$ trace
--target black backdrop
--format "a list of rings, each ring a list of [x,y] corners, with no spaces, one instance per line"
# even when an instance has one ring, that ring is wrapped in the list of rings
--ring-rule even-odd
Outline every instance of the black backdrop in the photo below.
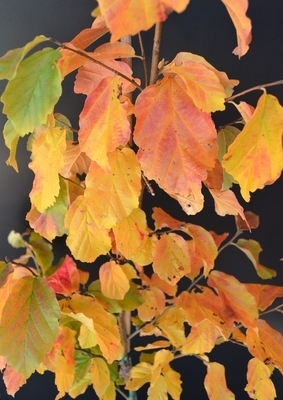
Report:
[[[224,7],[220,0],[192,0],[186,12],[180,15],[172,14],[164,26],[161,56],[170,61],[179,51],[188,51],[201,55],[217,68],[226,72],[230,78],[239,79],[241,83],[235,90],[239,91],[260,84],[283,79],[283,0],[250,0],[249,14],[253,23],[253,39],[249,52],[240,60],[231,53],[237,44],[234,28]],[[0,7],[0,55],[13,48],[20,47],[37,35],[42,34],[56,38],[60,41],[68,41],[82,29],[89,26],[92,21],[90,14],[95,5],[94,0],[2,0]],[[0,260],[7,256],[11,259],[18,254],[7,243],[7,236],[11,229],[21,232],[26,229],[25,215],[29,209],[28,194],[31,188],[32,172],[26,167],[30,157],[25,150],[25,143],[23,139],[18,151],[20,174],[4,164],[9,154],[0,138]],[[263,248],[261,263],[277,270],[277,277],[268,283],[283,284],[283,264],[279,261],[283,254],[283,214],[282,210],[283,192],[283,181],[281,177],[275,184],[253,194],[252,199],[249,204],[242,203],[246,210],[251,210],[260,216],[260,226],[250,237],[260,242]],[[249,399],[243,389],[246,383],[246,365],[249,357],[244,348],[224,344],[212,351],[211,359],[222,363],[227,366],[227,378],[228,386],[236,395],[237,400]],[[206,368],[199,361],[189,357],[175,362],[174,367],[181,372],[184,383],[183,399],[208,399],[202,384]],[[240,280],[247,282],[255,282],[257,277],[252,267],[241,254],[232,249],[228,249],[217,259],[217,268],[236,275]],[[16,395],[16,399],[21,400],[35,399],[54,400],[56,393],[53,374],[47,373],[42,376],[35,374],[26,385]],[[202,224],[205,228],[214,230],[220,233],[226,231],[233,232],[234,222],[232,217],[220,218],[214,214],[212,202],[208,200],[203,211],[198,215],[189,219],[193,222]],[[72,77],[64,83],[65,95],[58,105],[57,110],[69,117],[73,125],[77,127],[77,116],[81,108],[83,97],[72,95]],[[145,196],[146,207],[163,204],[164,208],[176,217],[184,217],[179,207],[159,192],[156,197]],[[216,124],[223,124],[233,120],[232,111],[228,106],[228,112],[215,115]],[[268,322],[283,333],[283,316],[269,316]],[[283,379],[278,372],[274,372],[277,389],[277,399],[283,398]],[[283,87],[270,88],[269,92],[277,96],[283,105]],[[64,254],[64,240],[59,239],[55,244],[57,254]],[[259,94],[255,92],[246,96],[245,100],[255,105]],[[152,31],[144,34],[147,50],[151,47]],[[85,399],[95,399],[92,389],[78,398]],[[4,387],[0,384],[0,399],[8,399]],[[0,116],[0,124],[1,130],[5,122],[4,116]],[[0,81],[0,93],[3,89],[4,83]]]

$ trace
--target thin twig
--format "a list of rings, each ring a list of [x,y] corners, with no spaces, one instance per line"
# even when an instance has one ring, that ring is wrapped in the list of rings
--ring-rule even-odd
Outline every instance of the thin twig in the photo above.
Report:
[[[219,254],[219,253],[223,251],[224,249],[230,245],[233,245],[233,243],[236,238],[241,235],[243,231],[242,230],[238,230],[230,240],[226,243],[218,250],[218,256]]]
[[[201,274],[193,281],[192,282],[188,289],[187,290],[189,293],[195,286],[204,276],[205,275]]]
[[[283,304],[280,304],[280,305],[268,310],[264,311],[259,314],[260,318],[262,315],[265,315],[272,312],[279,311],[282,307],[283,309]]]
[[[50,37],[48,39],[52,42],[56,44],[60,47],[67,50],[71,51],[93,62],[110,71],[114,73],[133,84],[135,87],[141,91],[143,90],[141,86],[137,84],[134,78],[129,77],[111,67],[110,67],[103,63],[92,57],[84,51],[72,48],[62,43],[57,40]]]
[[[116,391],[124,398],[127,400],[129,400],[128,396],[117,386],[115,386]]]
[[[251,88],[245,90],[230,97],[226,99],[226,103],[227,102],[231,101],[241,96],[253,91],[258,90],[262,90],[263,88],[275,86],[283,84],[283,79],[273,82],[264,84],[255,86]]]
[[[152,53],[151,67],[150,78],[149,84],[152,85],[156,82],[158,74],[158,66],[160,49],[161,37],[162,28],[162,24],[161,22],[157,22],[155,26],[154,39]]]
[[[139,42],[141,53],[142,60],[144,72],[145,86],[148,86],[148,70],[146,60],[144,48],[142,38],[140,33],[139,31],[138,36]]]

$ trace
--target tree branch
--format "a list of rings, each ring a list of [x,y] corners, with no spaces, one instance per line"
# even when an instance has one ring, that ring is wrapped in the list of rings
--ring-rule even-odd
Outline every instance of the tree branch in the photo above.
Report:
[[[148,86],[148,72],[146,60],[144,48],[141,35],[139,31],[138,36],[139,42],[141,53],[142,60],[144,72],[145,84],[145,86]]]
[[[241,96],[256,90],[262,90],[263,88],[275,86],[283,84],[283,79],[273,82],[264,84],[255,86],[251,88],[245,90],[226,99],[226,103],[227,102],[231,101]]]
[[[157,22],[155,26],[154,40],[153,44],[152,55],[151,66],[150,79],[149,84],[152,85],[156,82],[158,74],[158,66],[160,49],[161,37],[162,28],[162,24],[161,22]]]

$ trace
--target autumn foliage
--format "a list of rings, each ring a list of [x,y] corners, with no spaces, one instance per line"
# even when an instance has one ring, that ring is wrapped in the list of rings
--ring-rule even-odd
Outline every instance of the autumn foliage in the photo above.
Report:
[[[181,14],[189,4],[189,0],[113,0],[99,0],[93,24],[67,43],[62,44],[55,39],[39,36],[23,47],[9,51],[0,60],[0,78],[9,80],[1,98],[7,118],[3,133],[10,155],[6,163],[18,171],[16,152],[19,139],[29,134],[27,149],[32,153],[29,167],[35,175],[30,194],[31,208],[26,217],[32,230],[21,234],[12,231],[7,239],[12,246],[24,249],[19,259],[0,262],[0,364],[8,394],[13,395],[35,371],[43,374],[45,370],[54,371],[59,400],[67,393],[74,399],[92,385],[99,400],[115,400],[117,391],[128,399],[138,398],[138,389],[147,384],[147,399],[181,399],[183,377],[174,368],[174,359],[194,356],[207,367],[204,384],[209,400],[236,399],[226,383],[224,364],[210,361],[209,354],[214,347],[229,341],[246,347],[251,356],[247,369],[246,393],[253,399],[274,400],[276,393],[270,376],[276,367],[283,374],[283,337],[261,317],[278,297],[283,297],[283,287],[261,284],[241,283],[235,277],[213,269],[217,255],[230,244],[248,257],[260,279],[270,279],[277,273],[259,262],[260,244],[252,239],[238,238],[243,232],[255,230],[259,223],[258,216],[243,210],[231,188],[238,184],[243,198],[248,201],[252,192],[274,182],[280,176],[283,166],[282,137],[283,109],[276,98],[263,89],[255,108],[237,98],[233,91],[238,82],[215,68],[200,55],[182,51],[170,62],[158,59],[158,52],[153,52],[151,74],[136,77],[131,67],[132,57],[143,63],[143,49],[135,49],[124,39],[155,26],[155,40],[159,40],[160,26],[173,11]],[[143,194],[147,189],[153,196],[155,184],[177,202],[188,216],[198,213],[204,208],[203,185],[213,198],[217,215],[235,215],[235,232],[219,235],[193,223],[175,219],[158,206],[147,215],[143,206]],[[251,40],[251,22],[246,15],[248,1],[222,0],[236,29],[237,45],[233,52],[240,58],[248,51]],[[62,80],[73,71],[77,71],[73,92],[87,96],[79,117],[79,131],[55,107],[62,93]],[[218,128],[211,117],[214,111],[224,111],[228,102],[234,103],[240,118],[233,124]],[[55,266],[51,240],[64,235],[73,257],[67,255]],[[89,273],[78,268],[75,260],[92,263],[100,256],[99,279],[90,282]],[[89,51],[88,47],[109,32],[111,40]],[[147,344],[133,348],[130,341],[137,336],[147,337]],[[130,364],[133,351],[140,353],[140,361],[135,365]]]

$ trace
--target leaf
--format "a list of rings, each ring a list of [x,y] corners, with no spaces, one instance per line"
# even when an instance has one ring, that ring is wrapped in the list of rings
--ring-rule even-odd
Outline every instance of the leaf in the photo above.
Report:
[[[74,142],[68,140],[66,143],[66,147],[63,154],[64,165],[60,171],[60,175],[65,178],[69,178],[77,174],[81,175],[88,172],[90,165],[91,161],[81,149],[79,143],[74,145]]]
[[[260,311],[263,311],[273,303],[275,299],[283,297],[283,290],[282,286],[269,285],[246,283],[245,285],[247,289],[253,296],[256,300],[257,306]]]
[[[90,297],[77,294],[75,294],[70,298],[65,300],[61,300],[60,304],[62,312],[75,318],[78,316],[83,315],[87,318],[92,320],[93,327],[92,328],[93,333],[103,355],[106,359],[108,363],[112,363],[113,361],[122,357],[123,351],[121,343],[120,334],[115,316],[104,310],[104,308],[94,299]]]
[[[154,252],[153,257],[153,269],[156,274],[163,280],[172,285],[174,285],[185,275],[190,272],[190,256],[189,252],[188,243],[183,237],[174,233],[171,233],[162,235],[156,243]]]
[[[7,263],[3,261],[0,261],[0,289],[3,285],[4,286],[7,281],[10,274],[14,272],[14,268],[12,264],[12,263],[9,262]]]
[[[6,88],[1,97],[1,100],[4,104],[3,111],[11,121],[13,126],[21,137],[34,130],[34,128],[43,124],[46,122],[47,115],[51,113],[61,94],[61,75],[56,63],[60,55],[60,51],[49,48],[46,48],[35,53],[22,61],[17,70],[16,76],[7,84]]]
[[[130,378],[127,382],[125,387],[127,390],[134,391],[138,390],[138,389],[146,383],[147,383],[151,381],[151,375],[153,370],[153,366],[150,364],[145,362],[141,362],[132,367],[130,371]]]
[[[163,292],[159,289],[154,287],[150,287],[152,288],[141,291],[141,294],[143,298],[143,303],[137,308],[139,318],[143,321],[146,322],[146,321],[150,321],[156,316],[160,314],[164,311],[165,307],[165,296]]]
[[[240,131],[239,129],[233,126],[227,126],[219,130],[217,137],[218,151],[218,160],[222,163],[223,158],[224,156],[227,152],[229,147],[234,141]],[[222,190],[226,190],[230,189],[235,182],[234,178],[223,169],[223,177]]]
[[[29,237],[29,245],[31,246],[38,264],[41,268],[43,274],[50,268],[54,259],[53,251],[52,249],[52,245],[35,232],[31,232],[30,236]]]
[[[208,189],[214,200],[216,213],[221,216],[230,215],[240,215],[243,220],[246,221],[246,225],[248,226],[248,223],[245,216],[243,208],[238,201],[234,193],[230,190],[222,190]]]
[[[154,219],[154,223],[155,229],[169,228],[173,230],[177,230],[181,227],[183,223],[180,221],[174,218],[170,215],[165,212],[165,211],[158,207],[153,207],[153,211],[152,218]]]
[[[270,326],[265,320],[259,319],[256,328],[248,327],[246,334],[246,344],[250,353],[255,357],[263,362],[268,365],[272,364],[277,368],[283,373],[283,338],[281,334],[276,330],[270,327]]]
[[[276,397],[276,393],[275,388],[270,378],[271,372],[270,368],[261,361],[255,358],[249,360],[248,365],[247,378],[248,382],[245,388],[245,390],[248,394],[250,398],[254,399],[263,400],[274,400]]]
[[[3,134],[5,142],[6,147],[10,150],[9,158],[6,160],[6,164],[13,167],[17,173],[18,171],[18,166],[16,158],[16,154],[18,143],[20,137],[18,133],[14,128],[10,120],[7,120],[7,121],[4,126],[3,130]]]
[[[59,177],[59,181],[60,187],[59,195],[56,197],[54,205],[49,207],[42,213],[39,212],[33,204],[30,210],[26,215],[26,219],[29,223],[30,227],[34,229],[34,231],[38,233],[47,240],[51,241],[58,236],[62,236],[67,233],[64,224],[64,219],[68,209],[69,202],[67,185],[63,179]]]
[[[168,338],[174,347],[178,348],[183,345],[184,345],[185,341],[184,322],[184,314],[182,309],[171,308],[158,318],[157,326],[160,328],[164,336]]]
[[[95,357],[92,359],[91,370],[91,375],[92,379],[93,387],[98,397],[101,398],[105,393],[107,389],[110,384],[110,374],[109,369],[106,363],[102,358]]]
[[[93,262],[96,258],[102,254],[106,254],[111,248],[111,241],[108,234],[108,230],[100,226],[95,218],[96,207],[96,203],[95,199],[85,198],[82,194],[72,203],[65,217],[65,227],[70,231],[66,241],[67,245],[75,258],[85,262]]]
[[[242,197],[247,201],[250,199],[250,193],[262,188],[267,184],[274,182],[280,176],[283,166],[283,156],[281,139],[282,135],[283,110],[276,97],[264,93],[260,98],[254,113],[251,119],[247,123],[242,131],[230,146],[228,152],[224,157],[222,165],[234,178],[240,184]]]
[[[239,81],[233,80],[228,80],[227,76],[224,78],[226,74],[217,70],[202,57],[190,53],[182,52],[177,54],[173,61],[162,68],[162,73],[165,75],[177,75],[181,81],[185,84],[187,94],[193,101],[196,107],[206,112],[212,112],[225,109],[225,98],[232,94],[232,90],[233,86],[237,85]],[[221,73],[221,79],[225,80],[225,86],[219,78]],[[226,90],[229,84],[228,96],[227,95]]]
[[[196,108],[183,88],[172,78],[167,76],[156,84],[148,87],[138,96],[136,103],[136,116],[137,120],[134,133],[135,143],[139,146],[138,157],[141,167],[148,179],[156,181],[160,187],[171,195],[179,195],[187,198],[190,194],[198,197],[201,189],[201,181],[206,179],[208,170],[213,168],[216,155],[216,132],[210,115],[203,112]],[[161,110],[167,110],[163,114]],[[157,115],[159,123],[157,124]]]
[[[75,292],[79,290],[80,284],[80,275],[75,262],[74,262],[70,256],[66,255],[63,261],[57,270],[51,275],[47,279],[48,284],[50,285],[57,294],[62,294],[66,296],[70,296]]]
[[[79,139],[82,151],[86,153],[90,159],[94,161],[108,172],[109,168],[107,153],[111,152],[121,145],[126,145],[130,138],[131,131],[129,122],[127,116],[127,102],[121,103],[119,100],[121,83],[117,75],[103,79],[100,83],[88,96],[85,102],[84,107],[80,115],[79,120],[80,127],[79,134]]]
[[[43,35],[41,35],[36,37],[21,48],[10,50],[3,56],[0,59],[0,79],[6,79],[10,80],[14,78],[17,72],[18,67],[20,63],[28,52],[33,49],[37,45],[49,39]]]
[[[244,220],[238,216],[235,217],[235,221],[237,229],[238,230],[248,230],[247,223],[250,228],[251,229],[256,229],[259,225],[259,216],[250,211],[245,211],[244,213],[247,224]]]
[[[69,390],[69,395],[73,398],[77,397],[78,395],[83,394],[91,383],[91,374],[89,370],[91,364],[91,360],[90,356],[82,351],[76,350],[74,351],[75,369],[75,374],[73,382],[71,387]]]
[[[256,304],[255,298],[248,292],[244,284],[240,283],[236,278],[223,272],[214,270],[210,274],[207,281],[208,285],[216,289],[228,313],[226,317],[230,320],[241,322],[245,327],[254,326],[256,325],[256,321],[258,317],[258,310]]]
[[[43,360],[47,352],[51,349],[53,342],[57,338],[58,327],[59,308],[53,290],[49,288],[44,279],[31,277],[25,277],[18,280],[14,285],[3,309],[0,327],[0,354],[6,357],[7,363],[17,372],[27,379],[35,370]]]
[[[189,3],[189,0],[153,0],[149,3],[145,0],[141,2],[136,0],[126,3],[122,0],[98,0],[98,3],[101,14],[105,17],[106,23],[109,28],[112,35],[111,38],[111,42],[114,42],[127,35],[134,35],[143,30],[147,30],[153,26],[157,21],[165,21],[169,13],[174,10],[179,13],[183,12]],[[139,18],[135,18],[138,14]],[[124,24],[120,24],[122,20]]]
[[[173,400],[179,400],[181,397],[182,389],[181,384],[182,382],[180,378],[180,374],[172,369],[169,365],[168,365],[163,368],[163,374],[165,381],[168,393],[169,393]]]
[[[271,278],[276,276],[276,271],[272,269],[266,267],[259,263],[259,254],[262,250],[261,246],[260,245],[257,241],[250,239],[249,240],[243,239],[239,239],[236,243],[236,247],[244,253],[249,259],[252,263],[258,275],[259,276],[263,279],[271,279]]]
[[[33,187],[30,193],[30,198],[32,203],[36,207],[38,211],[43,212],[55,203],[56,198],[59,194],[60,189],[59,176],[58,174],[64,163],[62,154],[66,147],[65,132],[63,129],[54,126],[54,117],[50,115],[48,127],[35,140],[32,147],[33,159],[29,166],[30,169],[34,172],[35,176],[33,183]]]
[[[204,380],[204,385],[207,393],[210,400],[217,400],[221,399],[230,400],[235,400],[235,396],[227,387],[226,383],[224,366],[216,362],[207,363],[207,373]]]
[[[237,40],[238,46],[234,49],[233,53],[239,57],[239,58],[247,53],[252,38],[251,31],[251,20],[246,16],[246,12],[248,8],[248,0],[243,0],[236,2],[233,0],[221,0],[225,6],[231,18],[236,29],[237,35]]]
[[[3,374],[3,380],[6,388],[7,394],[13,396],[13,398],[15,394],[19,389],[22,386],[26,383],[26,379],[20,374],[14,370],[11,366],[7,365]]]
[[[154,245],[151,237],[149,237],[149,232],[147,226],[146,216],[143,210],[136,208],[131,213],[131,214],[116,224],[113,228],[117,249],[125,258],[141,265],[146,265],[151,264]]]
[[[186,339],[186,340],[181,349],[181,354],[199,354],[201,355],[205,353],[210,353],[214,347],[219,336],[222,336],[220,331],[218,327],[208,319],[205,319],[197,325],[192,327],[190,332]]]
[[[165,340],[161,340],[157,341],[150,343],[145,346],[138,346],[134,348],[136,352],[137,351],[154,350],[159,348],[168,347],[171,345],[169,341]]]
[[[123,271],[122,267],[114,261],[109,261],[100,266],[99,273],[99,278],[101,282],[101,289],[103,294],[107,297],[113,299],[122,300],[125,296],[130,287],[129,280]]]
[[[16,248],[23,248],[27,247],[27,242],[25,242],[21,234],[12,230],[9,234],[7,238],[8,243],[13,247]]]

